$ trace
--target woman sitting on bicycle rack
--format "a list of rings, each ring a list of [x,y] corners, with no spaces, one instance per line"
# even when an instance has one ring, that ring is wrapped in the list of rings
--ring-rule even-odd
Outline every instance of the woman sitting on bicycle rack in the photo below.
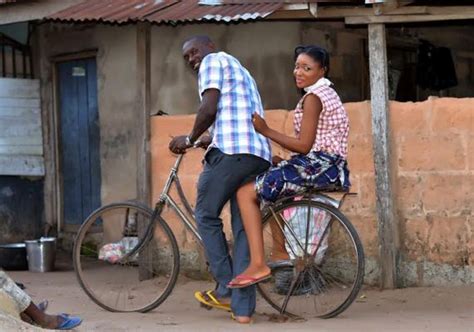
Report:
[[[304,94],[294,110],[294,128],[296,137],[287,136],[268,127],[265,121],[255,113],[253,119],[255,130],[295,154],[288,161],[275,156],[273,161],[275,166],[258,176],[255,183],[249,183],[241,187],[237,194],[238,203],[249,243],[251,260],[247,269],[228,284],[228,288],[243,288],[269,278],[271,274],[270,268],[266,265],[264,251],[260,202],[274,202],[279,198],[296,194],[311,188],[323,188],[333,184],[348,189],[350,185],[346,160],[349,125],[348,117],[339,97],[333,88],[331,82],[326,78],[329,70],[329,56],[326,50],[317,46],[300,46],[295,49],[295,63],[294,74],[296,85]]]

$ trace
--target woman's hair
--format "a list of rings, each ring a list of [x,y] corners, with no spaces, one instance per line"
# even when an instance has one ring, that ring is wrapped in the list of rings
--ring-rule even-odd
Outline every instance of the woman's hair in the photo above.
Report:
[[[314,61],[319,63],[322,68],[325,68],[325,77],[328,77],[330,66],[330,58],[329,54],[326,49],[319,46],[311,45],[305,46],[297,46],[294,51],[294,60],[296,61],[297,57],[301,54],[305,54],[311,57]]]

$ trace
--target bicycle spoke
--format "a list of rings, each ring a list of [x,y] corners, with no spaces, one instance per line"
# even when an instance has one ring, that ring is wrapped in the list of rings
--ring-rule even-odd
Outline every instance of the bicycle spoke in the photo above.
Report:
[[[170,230],[164,228],[163,223],[158,223],[150,233],[151,212],[138,206],[128,203],[120,203],[105,207],[95,215],[90,216],[84,223],[80,231],[74,248],[75,268],[82,286],[91,299],[106,309],[117,311],[147,311],[160,304],[169,294],[177,278],[177,266],[179,259],[177,252],[177,246]],[[134,221],[141,223],[143,234],[151,234],[156,236],[141,241],[134,233]],[[160,272],[154,269],[158,263]],[[142,274],[148,275],[145,279],[141,279]]]
[[[288,292],[281,307],[280,314],[281,314],[285,313],[286,309],[287,306],[291,296],[295,289],[295,287],[299,278],[301,274],[301,272],[300,272],[292,282],[292,284],[291,284]]]
[[[310,206],[307,206],[307,213],[306,228],[305,245],[304,252],[304,254],[305,256],[308,252],[308,244],[309,238],[310,220],[310,214],[311,210]]]
[[[277,216],[271,207],[270,209],[273,215],[275,221],[277,225],[282,233],[283,234],[284,234],[284,230],[279,221]],[[287,241],[283,243],[283,244],[287,243],[290,249],[294,256],[297,256],[296,252],[292,245],[288,242]],[[283,219],[281,215],[279,215],[282,219]]]
[[[283,217],[280,213],[279,215],[285,226],[291,234],[298,245],[302,251],[304,250],[303,246],[299,240],[297,236],[294,232],[292,227],[288,224],[288,222],[285,217]],[[296,255],[294,256],[298,256],[293,249],[292,250],[292,252]],[[274,212],[271,208],[271,210],[274,215],[274,216],[276,220],[276,217]],[[289,242],[286,243],[290,244]]]
[[[309,270],[308,273],[309,276],[312,280],[317,288],[316,290],[318,294],[315,295],[319,295],[321,293],[322,289],[318,286],[318,282],[317,280]],[[313,300],[313,304],[314,306],[315,312],[318,312],[319,310],[318,308],[319,296],[312,296]]]
[[[276,246],[280,257],[288,255],[291,260],[290,264],[272,267],[273,278],[267,282],[258,284],[259,290],[267,301],[281,313],[302,317],[313,316],[328,318],[336,315],[345,310],[355,298],[361,286],[364,262],[360,259],[362,248],[355,232],[348,227],[352,227],[342,214],[333,208],[322,203],[309,201],[304,199],[275,206],[264,219],[264,238],[265,250],[273,252]],[[267,226],[270,219],[272,227]],[[277,222],[278,228],[273,222]],[[301,251],[306,254],[300,255]]]
[[[312,253],[313,258],[315,258],[318,252],[321,245],[324,241],[325,239],[325,235],[326,237],[328,233],[332,223],[333,219],[331,219],[326,226],[319,241],[313,254]]]

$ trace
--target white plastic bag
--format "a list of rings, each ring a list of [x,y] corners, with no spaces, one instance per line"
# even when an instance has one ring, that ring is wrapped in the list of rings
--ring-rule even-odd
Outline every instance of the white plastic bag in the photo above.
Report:
[[[294,236],[288,227],[284,227],[284,231],[286,239],[285,244],[286,249],[291,259],[304,256],[304,250],[306,239],[306,232],[308,211],[308,207],[302,207],[289,208],[283,211],[283,216],[293,231]],[[311,207],[308,240],[307,253],[313,255],[321,240],[323,233],[331,219],[331,217],[329,213],[316,207]],[[328,247],[328,241],[330,229],[328,229],[315,257],[315,264],[321,264]],[[301,248],[297,241],[304,247]]]
[[[110,243],[106,244],[100,248],[99,253],[99,259],[113,264],[119,261],[123,257],[127,254],[131,252],[136,245],[137,245],[139,241],[137,237],[124,237],[119,241],[114,243]],[[136,262],[137,259],[137,255],[135,255],[129,259],[128,262]]]

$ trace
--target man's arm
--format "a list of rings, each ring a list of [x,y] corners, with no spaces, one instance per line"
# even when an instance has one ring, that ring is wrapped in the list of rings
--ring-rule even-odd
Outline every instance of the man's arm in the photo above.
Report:
[[[195,142],[214,122],[216,118],[218,101],[220,95],[220,91],[216,89],[208,89],[203,92],[202,100],[195,121],[194,126],[189,136],[191,142]]]
[[[194,143],[214,122],[216,117],[217,111],[217,106],[220,94],[220,90],[212,88],[204,91],[201,103],[198,109],[197,115],[194,124],[193,128],[189,136],[184,135],[173,138],[169,145],[169,149],[174,153],[184,153],[186,149],[190,147],[187,143],[185,138],[189,137],[191,143]]]

